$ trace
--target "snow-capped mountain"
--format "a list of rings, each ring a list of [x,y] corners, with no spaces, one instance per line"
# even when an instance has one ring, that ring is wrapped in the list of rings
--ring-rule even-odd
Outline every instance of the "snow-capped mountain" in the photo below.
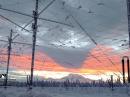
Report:
[[[51,78],[45,79],[44,77],[44,80],[49,81],[56,81],[63,82],[64,81],[77,82],[77,81],[80,82],[84,83],[85,82],[92,82],[93,80],[86,78],[81,75],[77,74],[69,74],[69,75],[64,77],[60,79],[55,79]]]
[[[69,75],[61,79],[65,81],[68,80],[71,82],[77,82],[75,81],[84,82],[92,82],[93,80],[86,78],[81,75],[75,74],[69,74]]]

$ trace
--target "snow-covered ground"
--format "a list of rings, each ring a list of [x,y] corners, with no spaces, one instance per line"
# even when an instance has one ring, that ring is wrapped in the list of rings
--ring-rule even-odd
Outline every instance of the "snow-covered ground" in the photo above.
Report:
[[[126,87],[116,88],[115,87],[113,92],[110,88],[108,88],[91,87],[81,88],[72,88],[64,89],[66,88],[46,87],[36,87],[31,90],[28,90],[28,88],[22,87],[8,87],[7,89],[1,88],[0,89],[0,97],[130,97],[130,88]]]

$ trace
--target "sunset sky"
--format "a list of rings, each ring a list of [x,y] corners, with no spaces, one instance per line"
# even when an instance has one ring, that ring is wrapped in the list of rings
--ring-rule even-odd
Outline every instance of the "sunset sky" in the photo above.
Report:
[[[102,78],[106,80],[106,79],[110,78],[110,75],[121,76],[121,62],[122,56],[130,54],[128,47],[128,36],[127,15],[126,0],[40,0],[39,5],[39,14],[48,4],[52,4],[38,16],[46,20],[38,20],[37,44],[36,48],[35,71],[35,76],[39,76],[44,78],[61,78],[70,74],[79,74],[87,78],[98,79]],[[16,78],[22,79],[26,75],[30,74],[31,60],[31,51],[32,46],[29,44],[32,44],[32,30],[31,28],[32,22],[25,28],[26,30],[21,29],[20,26],[23,27],[33,19],[28,15],[32,15],[32,11],[34,10],[35,6],[35,0],[10,0],[12,1],[4,0],[0,0],[0,5],[2,9],[0,9],[0,50],[1,52],[0,59],[1,73],[6,71],[6,64],[7,56],[2,54],[2,53],[7,54],[7,43],[5,42],[10,33],[10,29],[13,29],[14,33],[13,32],[13,37],[18,36],[12,41],[19,42],[27,43],[30,45],[24,44],[12,44],[12,51],[10,69],[10,76]],[[26,16],[22,15],[18,13],[11,12],[4,9],[9,9],[15,11],[26,14]],[[94,40],[97,44],[95,46]],[[53,22],[52,21],[59,21],[57,22]],[[53,20],[51,21],[46,21],[48,20]],[[13,21],[14,23],[10,22]]]
[[[119,77],[117,76],[122,76],[121,72],[121,60],[123,55],[128,55],[130,52],[127,51],[122,53],[113,53],[114,49],[113,49],[109,47],[101,46],[100,45],[96,47],[89,52],[90,55],[86,54],[86,56],[84,60],[77,67],[73,66],[74,64],[67,63],[65,64],[58,63],[57,60],[53,59],[52,57],[48,55],[44,52],[36,52],[35,69],[35,76],[39,76],[45,78],[53,78],[57,79],[61,78],[70,74],[78,74],[83,76],[87,78],[96,79],[105,79],[103,80],[109,79],[110,75],[115,75],[115,78]],[[14,72],[17,74],[19,74],[19,77],[23,77],[28,74],[30,74],[31,59],[31,55],[27,54],[22,54],[24,55],[13,56],[12,54],[11,59],[11,63],[10,67],[12,71],[11,73],[10,71],[10,75],[17,78],[17,76],[13,76]],[[5,56],[1,56],[1,61],[5,61],[7,60],[7,56],[3,55]],[[2,64],[1,66],[3,67],[4,65],[4,68],[6,64]],[[67,66],[64,65],[68,64],[67,65]],[[101,49],[102,51],[99,50]],[[111,60],[112,62],[109,61]]]

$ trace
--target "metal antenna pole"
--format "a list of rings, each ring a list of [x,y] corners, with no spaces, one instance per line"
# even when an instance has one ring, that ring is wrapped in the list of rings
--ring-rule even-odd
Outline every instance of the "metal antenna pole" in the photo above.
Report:
[[[122,66],[123,78],[123,84],[127,83],[125,81],[125,61],[123,57],[122,62]]]
[[[127,15],[128,15],[128,33],[129,33],[129,48],[130,48],[130,0],[126,0],[127,1]],[[129,67],[129,63],[127,62],[127,69],[128,69],[128,83],[130,83],[130,67]],[[129,60],[128,60],[129,61]]]
[[[127,9],[128,21],[128,27],[129,39],[129,49],[130,47],[130,0],[126,0],[127,2]]]
[[[12,34],[13,32],[11,28],[10,37],[8,39],[9,44],[8,47],[8,54],[7,67],[5,80],[5,89],[7,86],[8,78],[8,74],[10,61],[11,50],[12,38]]]
[[[127,60],[127,66],[128,78],[128,83],[130,83],[130,69],[129,58]]]
[[[36,41],[37,29],[38,25],[37,27],[38,15],[38,0],[36,0],[36,4],[35,11],[33,11],[34,19],[34,23],[32,24],[33,34],[33,42],[32,53],[32,57],[31,68],[31,72],[30,85],[31,87],[33,84],[33,74],[35,61],[35,51]]]
[[[122,66],[123,78],[123,83],[125,84],[126,83],[125,78],[125,59],[127,59],[127,70],[128,74],[127,72],[128,76],[128,83],[130,83],[130,68],[129,64],[130,66],[129,61],[129,57],[127,56],[123,56],[122,61]]]
[[[111,75],[111,84],[112,92],[114,90],[114,86],[113,79],[113,75]]]

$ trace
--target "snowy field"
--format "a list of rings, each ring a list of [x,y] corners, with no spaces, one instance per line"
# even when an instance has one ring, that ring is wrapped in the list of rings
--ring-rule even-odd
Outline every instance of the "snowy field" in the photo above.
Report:
[[[69,88],[67,89],[63,88],[49,87],[51,88],[47,87],[36,87],[31,90],[28,90],[28,88],[18,87],[8,87],[5,91],[5,89],[1,87],[0,90],[0,97],[130,97],[130,88],[126,87],[116,88],[115,87],[113,92],[110,88],[103,88],[95,87],[97,88],[93,87],[79,88]]]

